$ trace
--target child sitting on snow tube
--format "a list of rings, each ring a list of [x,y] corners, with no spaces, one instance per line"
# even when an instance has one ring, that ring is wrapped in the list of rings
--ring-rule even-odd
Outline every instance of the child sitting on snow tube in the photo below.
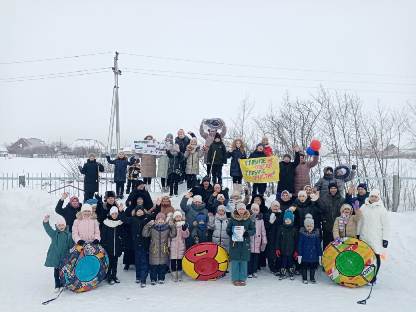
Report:
[[[72,237],[74,241],[79,245],[83,246],[87,243],[99,244],[100,240],[100,235],[99,224],[96,218],[96,214],[92,212],[92,206],[88,204],[85,204],[81,207],[81,211],[77,214],[77,218],[74,222],[72,230]]]

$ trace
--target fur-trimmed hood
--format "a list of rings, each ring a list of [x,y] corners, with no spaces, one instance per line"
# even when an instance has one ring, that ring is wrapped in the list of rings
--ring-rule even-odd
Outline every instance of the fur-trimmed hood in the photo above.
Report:
[[[247,209],[245,212],[243,216],[240,216],[237,211],[238,210],[234,210],[232,214],[232,218],[238,221],[242,221],[245,220],[243,221],[250,219],[251,216],[249,211]]]
[[[118,226],[123,224],[124,223],[120,220],[111,220],[107,218],[108,219],[105,219],[103,223],[107,226],[111,228],[114,228]]]
[[[82,212],[80,211],[76,214],[76,218],[79,220],[82,220],[83,219],[82,214]],[[94,212],[92,212],[90,219],[97,219],[97,214]]]

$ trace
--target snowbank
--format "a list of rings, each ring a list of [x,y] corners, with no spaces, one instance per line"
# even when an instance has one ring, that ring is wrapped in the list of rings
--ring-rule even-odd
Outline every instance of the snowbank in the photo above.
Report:
[[[0,192],[1,207],[0,212],[0,236],[2,240],[0,247],[0,275],[2,279],[0,286],[0,311],[85,311],[89,309],[97,311],[162,311],[254,311],[320,311],[413,311],[416,301],[413,285],[416,278],[416,272],[413,268],[416,251],[411,249],[416,239],[414,227],[416,223],[416,214],[390,214],[392,230],[387,260],[383,262],[378,282],[374,289],[372,297],[366,306],[357,305],[356,301],[367,297],[369,286],[358,289],[348,289],[333,284],[321,270],[318,274],[318,283],[314,285],[303,285],[298,277],[295,281],[286,280],[280,281],[266,270],[261,271],[257,279],[249,280],[246,287],[233,287],[228,276],[218,281],[198,282],[185,278],[184,283],[174,283],[167,277],[168,282],[164,285],[150,286],[142,290],[135,283],[135,271],[124,272],[119,260],[119,277],[122,283],[111,286],[104,282],[98,289],[82,294],[77,294],[65,291],[58,300],[51,303],[47,306],[42,306],[41,302],[54,296],[53,270],[43,266],[49,241],[42,227],[42,218],[47,212],[54,218],[53,210],[58,198],[52,197],[43,191],[14,191],[12,192]],[[175,198],[175,206],[178,207],[179,198]]]

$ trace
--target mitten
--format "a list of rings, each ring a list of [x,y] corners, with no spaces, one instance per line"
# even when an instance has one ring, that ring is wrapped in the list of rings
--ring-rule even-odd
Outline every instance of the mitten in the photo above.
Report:
[[[185,231],[187,231],[185,230],[189,227],[188,226],[186,223],[182,225],[182,230]]]
[[[278,248],[275,252],[276,256],[279,257],[280,257],[281,253],[281,252]]]
[[[85,245],[85,241],[84,240],[80,240],[76,243],[81,246]]]
[[[387,248],[388,246],[388,241],[387,240],[383,240],[382,242],[383,246],[383,248]]]
[[[100,243],[101,242],[97,239],[96,239],[91,243],[96,245]]]

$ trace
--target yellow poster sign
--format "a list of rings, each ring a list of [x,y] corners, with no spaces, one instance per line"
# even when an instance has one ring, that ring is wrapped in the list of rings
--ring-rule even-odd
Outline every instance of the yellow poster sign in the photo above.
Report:
[[[247,182],[256,183],[263,183],[274,182],[279,181],[279,161],[277,156],[271,156],[269,157],[254,158],[244,159],[240,159],[239,161],[244,180]]]

